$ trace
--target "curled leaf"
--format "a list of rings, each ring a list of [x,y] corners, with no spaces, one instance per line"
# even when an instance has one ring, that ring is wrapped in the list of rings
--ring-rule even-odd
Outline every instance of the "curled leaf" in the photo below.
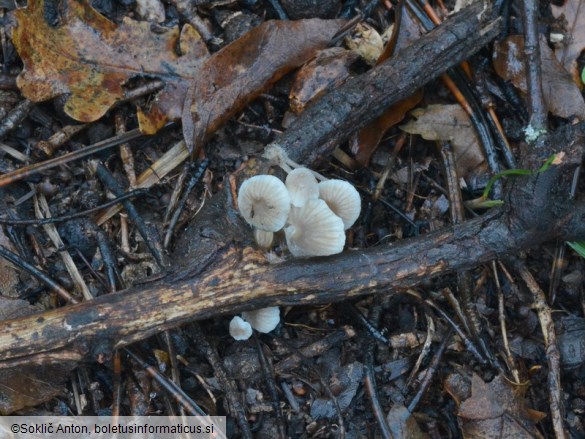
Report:
[[[206,135],[214,131],[224,122],[246,106],[252,100],[288,72],[298,67],[314,56],[317,50],[325,48],[344,22],[343,20],[331,20],[310,19],[295,21],[268,21],[257,27],[204,61],[189,88],[182,118],[184,136],[189,149],[199,146]]]
[[[165,81],[165,88],[160,92],[156,103],[157,113],[163,113],[167,119],[176,119],[180,117],[184,92],[202,60],[207,54],[207,50],[195,30],[186,25],[181,32],[175,27],[162,34],[152,32],[149,23],[135,21],[125,18],[120,25],[116,25],[93,9],[86,0],[67,1],[59,25],[54,27],[46,21],[44,13],[44,0],[30,0],[26,9],[16,10],[17,24],[13,34],[13,41],[24,63],[24,69],[16,81],[25,97],[35,102],[44,101],[63,94],[68,95],[64,108],[65,112],[74,119],[84,122],[90,122],[99,118],[115,103],[124,97],[124,83],[135,77],[159,78]],[[179,45],[183,56],[178,55],[175,49]]]
[[[415,109],[411,114],[418,119],[399,127],[404,131],[411,134],[418,134],[427,140],[450,141],[453,147],[456,163],[457,173],[459,177],[467,178],[472,171],[480,172],[486,168],[485,159],[479,140],[468,115],[459,105],[431,105],[423,109]]]
[[[585,102],[578,87],[571,76],[558,61],[544,40],[540,43],[540,58],[543,78],[542,85],[543,97],[548,110],[555,115],[566,118],[573,116],[585,118]],[[522,36],[514,35],[497,44],[494,53],[494,66],[497,73],[506,80],[510,80],[515,86],[524,92],[527,91],[525,67],[524,41]]]

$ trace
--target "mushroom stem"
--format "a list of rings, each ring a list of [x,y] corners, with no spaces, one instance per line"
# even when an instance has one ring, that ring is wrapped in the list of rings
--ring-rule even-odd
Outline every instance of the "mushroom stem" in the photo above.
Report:
[[[275,164],[282,168],[285,172],[290,173],[294,169],[301,167],[303,167],[303,165],[297,163],[288,157],[288,155],[284,149],[278,144],[274,144],[267,147],[263,155],[263,157],[271,161]],[[327,178],[315,171],[310,170],[317,180],[326,182]]]

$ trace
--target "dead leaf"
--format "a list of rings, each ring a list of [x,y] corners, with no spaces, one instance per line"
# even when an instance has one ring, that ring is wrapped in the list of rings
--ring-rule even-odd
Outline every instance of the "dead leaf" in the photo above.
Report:
[[[354,32],[344,40],[347,47],[363,58],[365,62],[371,65],[375,65],[377,61],[384,49],[384,44],[381,36],[375,29],[365,22],[362,22],[357,25]]]
[[[14,266],[4,258],[0,257],[0,295],[7,297],[13,297],[17,294],[16,287],[19,282],[18,272]],[[0,227],[0,245],[14,252],[14,249],[9,239],[5,235],[2,229]],[[2,320],[2,308],[0,305],[0,320]]]
[[[402,405],[396,404],[398,405],[393,406],[387,416],[387,423],[391,431],[393,438],[416,439],[425,439],[431,437],[427,434],[422,432],[417,422],[407,408]]]
[[[44,364],[29,364],[8,369],[0,369],[0,415],[7,415],[26,407],[36,406],[51,399],[62,392],[63,384],[68,377],[69,372],[76,366],[75,362],[65,362],[57,364],[50,363]],[[15,319],[40,312],[38,308],[21,299],[11,299],[0,297],[0,321]]]
[[[458,177],[466,178],[471,171],[481,172],[486,168],[485,158],[475,131],[468,115],[459,105],[431,105],[425,108],[415,110],[410,113],[417,119],[399,127],[404,131],[411,134],[418,134],[427,140],[449,141],[452,145],[456,163]]]
[[[338,47],[334,47],[320,51],[315,57],[301,68],[296,75],[289,94],[291,110],[297,114],[303,111],[306,105],[312,100],[320,96],[328,89],[337,87],[345,81],[350,75],[350,70],[349,68],[358,57],[357,53]]]
[[[356,161],[362,166],[367,166],[372,155],[375,151],[386,132],[393,126],[402,121],[407,112],[416,106],[421,100],[423,96],[422,90],[419,90],[407,98],[390,106],[380,117],[360,130],[358,134],[356,144],[352,151],[354,153]],[[422,35],[422,30],[417,20],[413,18],[409,9],[400,5],[397,9],[397,23],[393,28],[393,32],[389,41],[377,62],[378,65],[390,58],[393,53],[408,46]]]
[[[158,78],[164,80],[166,86],[157,95],[148,111],[139,111],[138,116],[141,130],[148,134],[155,132],[167,121],[182,118],[187,123],[186,134],[191,131],[200,137],[215,129],[288,71],[301,65],[318,50],[325,47],[344,22],[340,20],[269,21],[259,26],[210,57],[203,41],[194,29],[186,24],[181,31],[176,27],[163,34],[152,33],[149,23],[133,21],[127,18],[118,26],[95,11],[86,0],[74,1],[68,0],[59,26],[53,27],[44,19],[44,0],[30,0],[28,8],[16,11],[18,24],[13,34],[13,40],[24,64],[23,72],[18,76],[18,85],[25,96],[36,102],[67,94],[65,112],[75,119],[86,122],[96,120],[125,95],[123,85],[130,79],[136,77]],[[187,118],[183,111],[186,95],[190,97]],[[188,146],[192,141],[193,135],[186,138]],[[181,56],[174,49],[180,46]]]
[[[585,102],[578,87],[573,80],[571,76],[557,60],[546,42],[542,40],[540,46],[543,96],[548,110],[555,115],[565,118],[575,116],[585,119]],[[527,92],[525,73],[524,41],[522,36],[514,35],[495,45],[494,56],[494,67],[496,71],[503,79],[511,81],[514,85],[525,93]]]
[[[18,24],[13,33],[13,41],[24,63],[24,69],[16,81],[25,97],[35,102],[44,101],[63,94],[69,95],[64,106],[65,112],[74,119],[84,122],[90,122],[99,118],[116,102],[124,97],[124,83],[134,77],[159,78],[165,80],[165,87],[157,96],[154,113],[163,113],[167,119],[178,119],[181,114],[184,95],[190,81],[207,52],[205,45],[195,30],[187,24],[180,33],[179,28],[173,28],[162,34],[151,33],[150,23],[133,21],[125,17],[120,26],[113,23],[93,9],[86,0],[66,1],[60,25],[55,27],[46,22],[44,15],[44,0],[30,0],[27,8],[15,11]],[[183,56],[177,55],[175,49],[179,45]]]
[[[585,48],[585,2],[582,0],[567,0],[562,6],[556,6],[553,2],[551,5],[553,15],[557,18],[563,17],[566,23],[565,28],[567,32],[564,39],[562,48],[555,52],[558,60],[573,77],[578,80],[579,76],[576,60]]]
[[[544,418],[544,414],[527,408],[524,397],[527,389],[527,385],[516,385],[507,381],[503,375],[499,375],[489,383],[485,383],[480,377],[474,374],[472,381],[471,397],[462,402],[459,408],[458,415],[463,435],[467,439],[486,438],[542,438],[535,424]]]
[[[14,319],[36,313],[37,312],[41,312],[42,310],[36,307],[29,304],[29,302],[20,299],[10,298],[0,296],[0,321]]]
[[[190,152],[193,145],[199,146],[206,135],[214,131],[224,122],[246,106],[252,100],[288,72],[301,65],[314,56],[317,51],[326,47],[332,38],[345,22],[344,20],[331,20],[310,19],[295,21],[268,21],[250,31],[203,62],[187,93],[182,119],[184,136]]]
[[[357,146],[354,151],[356,161],[364,167],[368,164],[370,159],[386,132],[392,127],[403,120],[406,113],[418,104],[422,100],[423,94],[422,90],[418,90],[411,96],[390,106],[380,117],[364,127],[358,134]]]
[[[60,394],[64,391],[64,384],[68,377],[70,372],[75,368],[76,363],[71,361],[63,361],[63,362],[48,364],[34,364],[21,366],[17,368],[5,369],[0,370],[0,415],[5,416],[27,407],[33,407],[48,401]]]

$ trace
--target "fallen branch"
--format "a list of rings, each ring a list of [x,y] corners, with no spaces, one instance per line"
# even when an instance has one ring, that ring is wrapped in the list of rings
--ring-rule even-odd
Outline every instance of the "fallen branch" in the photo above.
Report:
[[[560,164],[553,166],[545,173],[521,178],[511,191],[505,209],[494,210],[481,217],[454,227],[411,240],[361,251],[349,251],[334,257],[291,260],[272,266],[261,252],[232,245],[221,246],[220,228],[207,230],[198,222],[193,227],[199,234],[212,233],[206,267],[201,259],[159,281],[119,293],[102,296],[94,300],[15,320],[0,322],[0,369],[30,362],[43,363],[110,355],[114,348],[123,346],[184,323],[271,305],[293,305],[335,302],[366,294],[386,292],[415,285],[439,274],[464,269],[535,246],[554,238],[574,240],[585,236],[585,204],[568,202],[568,189],[573,171],[581,160],[585,134],[584,126],[573,126],[557,132],[554,138],[536,150],[540,156],[530,155],[524,165],[542,164],[542,156],[561,150],[565,153]],[[434,59],[427,58],[415,77],[421,82],[410,86],[413,77],[397,78],[397,89],[409,93],[443,71],[428,71],[442,59],[449,59],[445,69],[469,55],[469,51],[461,54],[462,40],[487,41],[497,33],[497,26],[480,27],[473,13],[475,21],[466,34],[449,30],[446,35],[440,28],[415,45],[421,50],[435,47]],[[298,125],[284,136],[283,144],[300,148],[303,153],[289,149],[293,158],[308,157],[305,162],[314,160],[315,156],[303,139],[303,133],[317,132],[316,125],[332,123],[327,114],[337,95],[313,106],[313,113],[322,108],[323,114]],[[369,96],[365,100],[357,93],[343,105],[345,133],[356,128],[358,119],[366,113],[375,115],[382,111],[353,107],[371,101],[390,103],[378,96],[388,91],[372,85],[359,90]],[[216,196],[208,205],[209,216],[219,211],[226,224],[238,222],[225,213],[226,200]],[[407,63],[413,62],[408,52],[404,52],[389,62],[394,72],[407,68]],[[343,138],[338,125],[328,125],[329,133],[337,131],[334,140]],[[393,99],[402,99],[403,92],[395,92]],[[312,138],[313,146],[326,138]],[[377,74],[368,74],[372,81],[376,81]],[[348,107],[362,113],[357,117]],[[469,19],[464,13],[457,18]]]

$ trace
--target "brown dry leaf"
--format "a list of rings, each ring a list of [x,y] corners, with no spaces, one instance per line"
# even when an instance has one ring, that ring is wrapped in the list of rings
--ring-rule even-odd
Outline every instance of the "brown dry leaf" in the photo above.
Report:
[[[252,100],[288,72],[300,66],[315,55],[317,51],[326,47],[345,22],[341,20],[308,19],[295,21],[268,21],[257,27],[204,61],[189,88],[185,101],[182,119],[184,137],[189,150],[200,146],[206,135],[214,131],[224,122],[246,106]]]
[[[149,23],[133,21],[127,18],[119,25],[114,24],[94,10],[86,0],[66,1],[60,25],[55,28],[44,20],[44,0],[30,0],[28,8],[17,11],[18,26],[14,29],[13,40],[24,63],[24,69],[18,79],[18,85],[25,96],[34,101],[43,101],[62,94],[68,95],[64,110],[72,117],[85,123],[98,119],[116,102],[124,97],[124,84],[133,77],[159,78],[165,82],[165,87],[155,98],[148,112],[139,111],[139,122],[143,133],[154,133],[168,120],[187,120],[186,134],[210,132],[244,106],[273,82],[314,55],[315,51],[325,47],[344,22],[340,20],[313,20],[266,22],[210,57],[203,42],[193,27],[174,28],[163,34],[152,33]],[[193,121],[189,122],[183,106],[188,102],[185,109],[194,111]],[[187,144],[192,142],[193,136],[186,136]],[[179,45],[181,57],[174,51]]]
[[[563,17],[566,23],[566,28],[567,33],[565,36],[564,44],[561,49],[556,51],[556,55],[558,60],[572,76],[578,80],[579,76],[576,61],[580,54],[585,48],[585,2],[582,0],[568,0],[561,6],[551,5],[553,15],[557,18]]]
[[[372,155],[375,151],[387,130],[402,121],[407,112],[417,105],[422,100],[423,94],[422,89],[417,91],[411,96],[388,107],[384,113],[380,117],[364,127],[358,134],[357,148],[352,148],[352,152],[354,152],[356,161],[362,166],[367,166]]]
[[[472,381],[471,397],[462,402],[459,408],[458,415],[463,435],[465,439],[492,438],[523,438],[530,439],[542,437],[536,427],[536,423],[544,418],[544,414],[527,408],[524,397],[527,387],[526,385],[516,385],[507,381],[503,375],[499,375],[489,383],[485,383],[480,377],[474,374]]]
[[[59,26],[51,26],[44,18],[44,0],[29,0],[27,8],[16,11],[18,25],[13,32],[13,41],[24,63],[24,69],[16,81],[24,96],[33,101],[44,101],[63,94],[69,95],[64,107],[66,113],[77,121],[90,122],[99,118],[116,102],[124,97],[124,83],[131,78],[141,76],[165,80],[165,88],[159,94],[152,110],[155,115],[164,114],[167,119],[178,119],[181,114],[184,95],[190,81],[208,50],[195,30],[186,25],[181,32],[176,27],[163,34],[152,33],[150,23],[133,21],[127,18],[119,25],[114,24],[94,10],[86,0],[65,1],[64,12]],[[179,45],[184,56],[177,56],[175,49]],[[151,122],[151,126],[158,126],[162,122]],[[153,129],[144,129],[147,133]]]
[[[75,367],[77,363],[64,361],[64,362],[49,364],[35,364],[20,366],[18,368],[4,369],[0,370],[0,415],[5,416],[27,407],[33,407],[48,401],[60,394],[65,390],[64,384],[67,379],[69,374]]]
[[[0,296],[0,321],[14,319],[36,313],[42,311],[36,307],[31,305],[26,301],[21,299],[9,298]]]
[[[480,146],[479,140],[468,114],[458,105],[430,105],[429,107],[413,110],[411,114],[418,119],[399,127],[404,131],[411,134],[417,134],[428,140],[449,141],[452,145],[456,162],[457,174],[460,178],[466,178],[471,171],[480,172],[487,168],[483,151]]]
[[[303,66],[297,73],[289,94],[291,111],[297,114],[301,113],[309,102],[320,96],[328,89],[337,87],[345,81],[350,75],[350,67],[358,57],[357,53],[338,47],[334,47],[320,51],[316,57]]]
[[[393,406],[387,416],[387,423],[391,431],[393,438],[424,439],[431,437],[427,434],[422,432],[417,422],[407,408],[402,405],[398,404]]]
[[[543,96],[548,110],[555,115],[566,118],[576,116],[582,119],[585,118],[585,102],[578,87],[571,76],[557,60],[545,41],[541,40],[540,49],[541,59]],[[511,81],[514,85],[525,93],[527,89],[525,73],[524,41],[522,36],[514,35],[495,45],[494,58],[494,66],[496,71],[503,79]]]
[[[356,161],[362,166],[367,166],[368,162],[378,146],[384,135],[391,127],[402,121],[406,113],[417,105],[423,97],[422,88],[409,97],[392,105],[377,119],[360,130],[357,139],[356,146],[352,148]],[[397,10],[397,24],[393,28],[393,32],[391,37],[383,52],[378,59],[377,66],[389,58],[393,53],[408,46],[422,35],[422,30],[417,20],[413,18],[409,9],[400,6]]]
[[[14,266],[4,258],[0,257],[0,295],[7,297],[13,297],[19,293],[16,290],[19,280],[18,272]],[[2,229],[0,227],[0,245],[1,245],[9,250],[14,251],[14,249],[9,239],[5,235]],[[0,305],[0,320],[2,320],[2,308]]]
[[[62,392],[64,383],[69,373],[75,366],[75,362],[66,362],[59,364],[33,364],[6,369],[0,369],[0,415],[4,416],[26,407],[36,406],[51,399]],[[37,307],[31,305],[26,301],[19,299],[11,299],[0,297],[0,321],[15,319],[33,314],[40,311]]]

